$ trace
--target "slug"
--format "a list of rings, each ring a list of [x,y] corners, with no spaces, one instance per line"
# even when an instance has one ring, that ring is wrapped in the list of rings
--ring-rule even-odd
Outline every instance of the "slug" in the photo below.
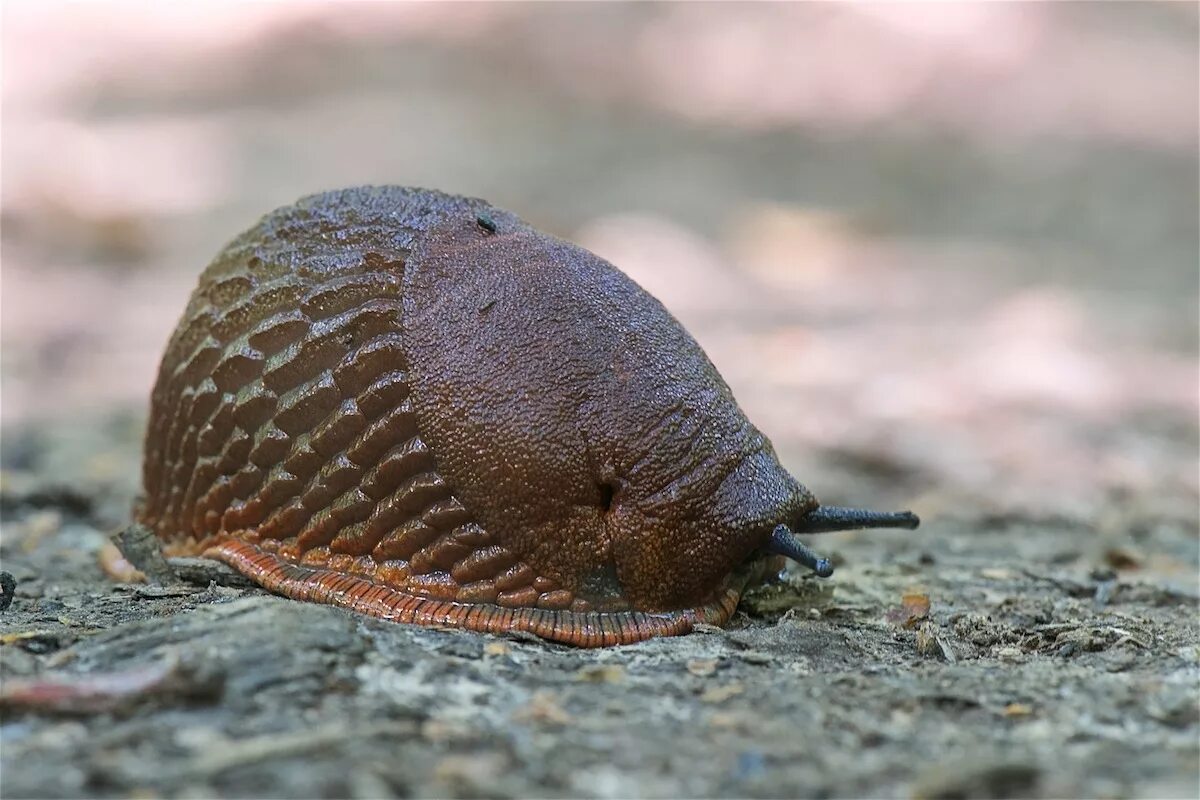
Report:
[[[271,592],[401,622],[495,632],[520,631],[579,646],[612,645],[689,632],[696,623],[724,624],[745,588],[790,557],[826,577],[833,567],[796,538],[796,534],[867,527],[915,527],[919,520],[909,512],[887,514],[824,506],[780,465],[769,440],[751,425],[702,349],[662,305],[611,264],[479,200],[402,187],[367,187],[322,193],[273,212],[231,242],[204,271],[167,346],[152,395],[136,521],[154,531],[167,555],[201,555],[223,561]]]

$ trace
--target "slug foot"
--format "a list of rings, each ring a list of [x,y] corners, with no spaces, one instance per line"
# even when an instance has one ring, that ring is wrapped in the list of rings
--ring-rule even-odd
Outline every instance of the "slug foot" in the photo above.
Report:
[[[722,625],[730,618],[740,598],[744,581],[738,580],[723,589],[718,600],[696,608],[657,613],[634,611],[580,613],[571,611],[534,608],[507,608],[488,603],[465,603],[418,596],[356,576],[330,569],[296,564],[246,541],[226,540],[204,551],[204,556],[222,561],[269,591],[292,599],[338,606],[381,619],[409,624],[454,627],[489,633],[525,632],[544,639],[582,647],[595,647],[634,643],[655,637],[680,635],[691,632],[695,624]]]

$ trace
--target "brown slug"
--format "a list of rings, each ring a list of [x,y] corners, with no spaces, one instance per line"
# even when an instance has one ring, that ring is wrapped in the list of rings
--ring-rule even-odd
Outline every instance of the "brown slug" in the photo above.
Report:
[[[576,246],[544,234],[480,200],[402,187],[368,187],[323,193],[275,211],[230,243],[205,270],[166,349],[152,396],[137,521],[153,530],[169,555],[201,554],[223,561],[273,592],[397,621],[496,632],[519,630],[579,646],[608,645],[688,632],[696,622],[722,624],[730,617],[745,586],[787,555],[826,577],[833,568],[796,539],[793,533],[919,524],[912,513],[884,514],[823,506],[779,464],[770,442],[746,420],[727,386],[695,341],[661,305],[615,267]]]

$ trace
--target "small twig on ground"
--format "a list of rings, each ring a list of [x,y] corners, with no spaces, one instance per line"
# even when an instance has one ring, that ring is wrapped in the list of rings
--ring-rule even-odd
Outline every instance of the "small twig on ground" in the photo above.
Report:
[[[189,557],[176,557],[168,559],[167,563],[179,579],[185,582],[207,587],[212,584],[234,588],[254,588],[256,584],[224,563],[212,559]]]
[[[1097,627],[1097,631],[1102,631],[1115,633],[1120,637],[1112,645],[1116,646],[1126,642],[1130,642],[1142,649],[1149,649],[1150,644],[1139,638],[1125,629],[1114,626],[1105,625]]]
[[[224,683],[224,674],[212,668],[198,667],[172,659],[146,667],[113,673],[71,674],[49,675],[31,679],[8,680],[0,691],[0,707],[6,710],[67,715],[85,715],[123,711],[150,700],[214,701],[220,697]]]
[[[348,728],[339,726],[318,730],[305,730],[292,734],[278,733],[215,744],[198,756],[173,768],[169,767],[155,778],[159,780],[181,781],[202,779],[225,773],[232,769],[272,760],[287,758],[310,752],[327,750],[344,745],[354,740],[369,739],[387,735],[410,736],[418,730],[416,722],[400,723],[393,722],[383,725]]]
[[[1053,632],[1081,627],[1081,623],[1075,622],[1065,622],[1063,623],[1054,623],[1035,625],[1027,629],[1038,633]]]

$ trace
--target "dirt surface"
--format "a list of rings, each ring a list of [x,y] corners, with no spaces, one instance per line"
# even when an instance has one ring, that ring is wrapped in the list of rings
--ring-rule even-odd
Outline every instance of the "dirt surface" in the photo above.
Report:
[[[927,29],[882,10],[760,4],[733,18],[730,5],[428,6],[266,4],[189,16],[71,11],[6,14],[0,568],[16,580],[11,605],[0,613],[0,794],[6,797],[752,796],[757,797],[1196,797],[1200,792],[1200,535],[1198,483],[1196,13],[1188,4],[1041,4],[956,12]],[[919,531],[833,534],[810,540],[838,569],[826,582],[795,572],[748,595],[728,629],[589,652],[528,639],[399,626],[270,596],[200,563],[150,583],[122,579],[108,537],[125,526],[138,483],[145,402],[163,344],[205,260],[262,212],[308,192],[367,181],[418,184],[483,196],[610,259],[662,300],[696,336],[789,468],[826,503],[914,509],[925,520]]]
[[[265,595],[260,591],[211,583],[123,584],[106,579],[98,564],[105,538],[101,500],[87,491],[9,474],[4,487],[4,565],[18,580],[16,600],[0,619],[4,674],[4,796],[156,795],[185,796],[879,796],[1194,796],[1196,788],[1200,647],[1194,594],[1133,570],[1134,549],[1096,551],[1091,527],[1064,520],[991,517],[934,518],[915,534],[837,535],[822,543],[841,564],[830,582],[794,575],[750,595],[731,627],[607,650],[584,651],[533,641],[389,624]],[[1137,550],[1194,558],[1194,521],[1145,515],[1126,520]],[[133,464],[137,442],[113,442],[113,457]],[[62,684],[76,695],[64,703],[53,690]]]

